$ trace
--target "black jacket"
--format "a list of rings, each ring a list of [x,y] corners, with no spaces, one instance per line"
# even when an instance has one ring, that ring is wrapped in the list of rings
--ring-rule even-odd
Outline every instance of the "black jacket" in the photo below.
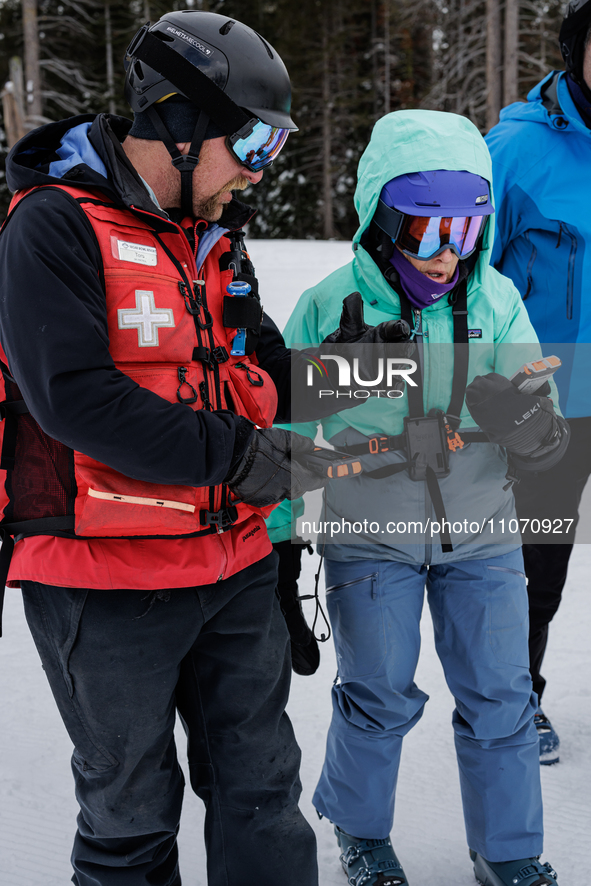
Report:
[[[130,477],[151,482],[199,486],[219,484],[242,453],[252,432],[249,424],[233,414],[183,410],[138,385],[115,367],[110,354],[101,255],[91,226],[80,207],[64,191],[43,189],[26,196],[9,219],[0,238],[0,339],[10,367],[33,417],[48,435]],[[31,132],[12,149],[7,161],[7,181],[11,191],[66,182],[82,188],[97,188],[124,207],[136,207],[161,216],[163,226],[172,226],[165,212],[159,212],[120,145],[131,124],[128,120],[107,115],[85,116],[53,123]],[[289,421],[291,355],[273,321],[265,316],[257,356],[262,367],[269,372],[279,391],[278,421]],[[108,179],[84,163],[73,167],[60,180],[49,176],[49,164],[60,157],[55,153],[65,132],[83,122],[93,122],[87,137],[107,169]],[[252,209],[233,199],[220,222],[225,228],[238,229],[252,216]]]

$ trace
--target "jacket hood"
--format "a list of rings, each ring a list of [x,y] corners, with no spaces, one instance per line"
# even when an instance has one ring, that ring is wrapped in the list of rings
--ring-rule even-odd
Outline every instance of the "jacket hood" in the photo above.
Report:
[[[81,187],[97,187],[112,190],[105,164],[94,146],[88,140],[89,132],[98,125],[96,115],[80,115],[43,126],[31,131],[13,146],[7,158],[6,165],[7,184],[12,192],[33,187],[61,183],[66,179]],[[132,122],[124,118],[110,117],[119,138],[123,138]]]
[[[120,147],[131,126],[131,121],[125,118],[101,114],[97,115],[83,115],[48,124],[30,132],[11,149],[6,162],[7,184],[12,191],[59,184],[70,184],[80,188],[98,189],[126,205],[166,216],[157,209],[140,177]]]
[[[69,183],[79,188],[97,188],[125,205],[168,219],[166,212],[157,208],[145,183],[128,159],[121,145],[133,123],[126,118],[105,114],[77,116],[43,126],[30,132],[14,145],[6,159],[6,176],[8,187],[14,192],[35,187]],[[225,207],[218,226],[226,231],[243,227],[254,215],[254,210],[234,197]]]
[[[358,170],[358,181],[354,200],[360,223],[354,238],[354,244],[359,243],[374,215],[382,187],[394,177],[407,173],[443,169],[476,173],[489,182],[492,201],[492,162],[486,143],[476,127],[465,117],[451,113],[423,110],[403,110],[383,116],[374,127],[369,144],[361,158]],[[489,218],[477,264],[479,269],[488,265],[494,237],[494,213]]]
[[[538,123],[560,131],[574,131],[591,138],[591,132],[583,121],[568,88],[566,77],[566,72],[554,70],[545,77],[528,93],[526,102],[516,102],[502,109],[500,115],[500,122],[511,120]]]

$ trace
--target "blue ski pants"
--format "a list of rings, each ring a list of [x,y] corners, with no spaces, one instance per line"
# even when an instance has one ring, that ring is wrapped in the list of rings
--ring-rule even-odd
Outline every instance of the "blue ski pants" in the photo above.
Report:
[[[386,838],[392,830],[396,787],[403,736],[419,721],[428,696],[413,683],[420,647],[420,622],[425,586],[434,626],[436,649],[456,706],[452,717],[468,846],[492,862],[540,855],[543,836],[538,737],[533,722],[537,699],[532,689],[528,657],[528,604],[521,549],[497,557],[428,566],[380,560],[326,561],[327,604],[337,654],[338,677],[332,692],[333,710],[324,765],[313,800],[317,810],[349,834],[364,838]]]

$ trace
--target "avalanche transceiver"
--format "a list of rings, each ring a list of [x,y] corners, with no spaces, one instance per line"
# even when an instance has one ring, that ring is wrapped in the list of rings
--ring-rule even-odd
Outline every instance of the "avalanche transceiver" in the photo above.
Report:
[[[540,388],[543,383],[547,381],[562,364],[560,359],[555,356],[551,356],[539,360],[526,363],[509,379],[522,393],[533,394]]]

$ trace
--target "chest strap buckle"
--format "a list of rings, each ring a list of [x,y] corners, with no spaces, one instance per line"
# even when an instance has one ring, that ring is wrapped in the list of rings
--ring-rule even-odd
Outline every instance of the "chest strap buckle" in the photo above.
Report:
[[[453,452],[463,448],[465,444],[463,440],[456,429],[460,423],[460,419],[454,416],[443,415],[442,419],[447,440],[448,449]]]
[[[234,524],[238,518],[238,512],[236,506],[230,505],[215,512],[207,511],[200,511],[200,524],[206,526],[215,525],[219,534]]]
[[[370,438],[368,442],[370,454],[377,454],[381,452],[386,452],[390,449],[388,436],[375,436]]]
[[[192,357],[193,361],[199,361],[209,365],[213,363],[220,364],[226,362],[229,358],[226,348],[222,346],[217,346],[212,350],[204,346],[198,346],[193,349]]]

